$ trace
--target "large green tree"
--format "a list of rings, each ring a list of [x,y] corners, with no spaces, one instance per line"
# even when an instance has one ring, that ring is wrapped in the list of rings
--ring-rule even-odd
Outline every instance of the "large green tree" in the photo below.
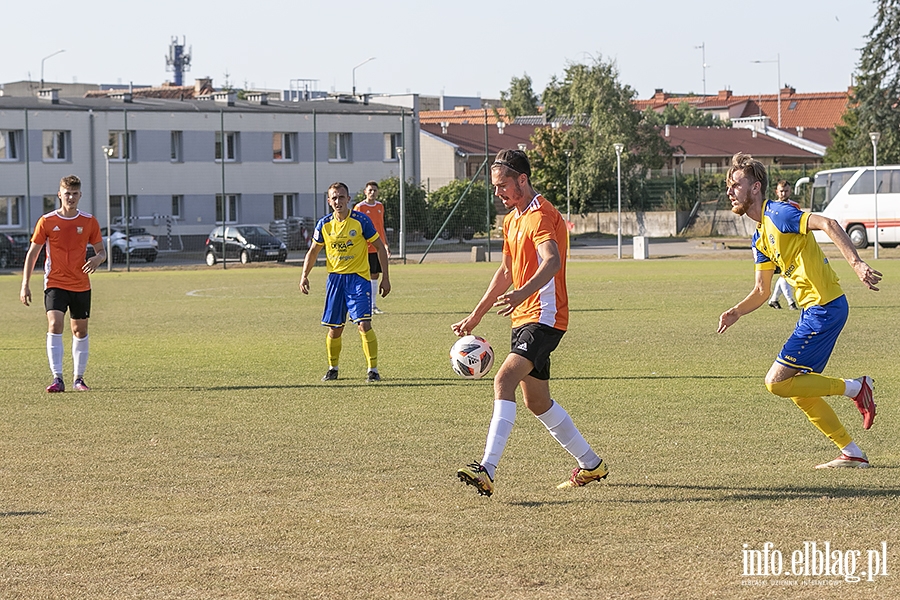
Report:
[[[539,101],[533,90],[531,78],[525,73],[522,78],[512,77],[509,90],[505,91],[501,91],[501,98],[502,104],[506,111],[507,116],[512,119],[518,116],[529,115],[536,115],[538,112]]]
[[[662,168],[673,151],[656,126],[645,118],[644,114],[633,109],[632,101],[637,92],[619,82],[617,68],[613,62],[606,62],[600,58],[589,64],[569,64],[561,81],[554,76],[542,96],[546,117],[564,124],[557,133],[540,130],[533,140],[535,148],[532,153],[534,182],[539,191],[550,190],[550,200],[560,208],[564,205],[566,151],[570,151],[569,172],[572,213],[582,213],[598,207],[607,206],[617,187],[617,160],[614,144],[619,143],[625,145],[621,157],[623,193],[623,206],[634,204],[640,178],[651,168]]]
[[[871,165],[873,158],[872,145],[869,132],[880,132],[881,136],[878,146],[878,163],[884,164],[900,162],[900,0],[876,0],[875,24],[866,37],[867,42],[861,51],[857,72],[856,84],[851,93],[848,109],[844,116],[844,122],[836,128],[833,138],[833,144],[825,155],[825,162],[851,165]]]

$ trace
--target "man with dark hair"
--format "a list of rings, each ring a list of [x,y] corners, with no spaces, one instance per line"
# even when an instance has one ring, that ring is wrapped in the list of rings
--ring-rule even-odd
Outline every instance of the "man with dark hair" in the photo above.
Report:
[[[810,422],[842,450],[839,457],[815,468],[864,468],[869,466],[867,456],[852,439],[831,407],[821,396],[842,395],[852,398],[863,418],[863,429],[871,428],[876,413],[871,376],[846,380],[821,375],[848,316],[848,304],[836,275],[813,235],[814,230],[825,231],[859,278],[869,289],[877,291],[882,275],[861,260],[849,237],[837,222],[824,216],[802,211],[788,203],[765,201],[767,177],[764,165],[747,154],[735,154],[727,178],[727,192],[734,213],[747,216],[758,223],[752,242],[756,272],[754,288],[742,301],[720,315],[717,332],[723,333],[743,316],[762,306],[768,298],[774,269],[778,267],[797,291],[797,302],[802,309],[798,323],[765,377],[765,386],[774,395],[791,399],[807,416]]]
[[[62,374],[63,350],[62,338],[66,310],[70,311],[70,325],[73,336],[72,347],[74,370],[74,389],[81,392],[90,390],[83,378],[89,355],[88,324],[91,306],[91,291],[90,276],[106,259],[99,223],[95,217],[79,210],[78,205],[82,195],[80,179],[74,175],[61,178],[58,194],[60,205],[58,209],[39,217],[24,264],[20,300],[28,307],[32,301],[30,281],[41,247],[45,248],[44,304],[48,321],[47,354],[53,381],[46,389],[49,393],[65,392],[65,386]],[[96,254],[86,260],[86,249],[90,244]]]
[[[377,200],[379,190],[377,181],[368,181],[364,189],[365,200],[358,203],[353,209],[369,217],[385,246],[389,259],[390,255],[384,224],[384,205]],[[372,310],[372,314],[384,314],[377,306],[378,284],[379,276],[382,272],[376,247],[372,244],[368,244],[368,259],[370,271]]]
[[[502,262],[483,297],[469,315],[450,327],[459,336],[471,334],[492,306],[499,307],[498,315],[512,317],[511,350],[495,375],[493,412],[482,460],[458,470],[457,475],[460,480],[475,487],[481,495],[493,495],[495,471],[512,429],[516,411],[516,388],[521,387],[525,406],[538,418],[551,434],[579,463],[569,479],[556,487],[561,489],[581,486],[607,477],[607,466],[583,437],[568,414],[549,394],[550,354],[557,346],[567,328],[569,315],[566,282],[567,230],[560,212],[532,188],[530,180],[531,168],[525,152],[518,150],[501,150],[491,166],[491,177],[496,195],[510,211],[504,219],[503,230],[504,240]]]
[[[373,303],[368,275],[367,242],[375,246],[381,265],[383,275],[380,291],[384,297],[390,292],[387,255],[385,247],[370,219],[358,211],[351,211],[349,190],[345,184],[338,182],[328,188],[327,197],[333,213],[322,218],[316,226],[310,247],[305,257],[299,287],[302,294],[309,294],[310,285],[308,277],[322,248],[326,248],[328,276],[326,287],[326,302],[321,324],[330,328],[326,336],[326,348],[329,367],[322,381],[338,380],[338,365],[342,344],[342,335],[347,316],[357,325],[367,363],[366,382],[381,381],[377,366],[377,339],[371,325]]]

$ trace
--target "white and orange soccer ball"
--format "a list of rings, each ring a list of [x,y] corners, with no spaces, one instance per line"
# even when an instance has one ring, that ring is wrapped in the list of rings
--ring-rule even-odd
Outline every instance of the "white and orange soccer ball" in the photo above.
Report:
[[[460,376],[467,379],[479,379],[491,370],[494,360],[494,353],[490,345],[484,338],[473,335],[466,335],[457,340],[450,349],[450,359],[453,370]]]

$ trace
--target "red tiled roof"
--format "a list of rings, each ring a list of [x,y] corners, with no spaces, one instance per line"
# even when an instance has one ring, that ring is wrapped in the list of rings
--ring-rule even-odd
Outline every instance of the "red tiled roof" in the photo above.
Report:
[[[442,127],[438,124],[427,122],[419,122],[422,130],[458,146],[461,151],[467,154],[484,156],[485,134],[483,121],[479,123],[452,123],[447,126],[447,133],[442,133]],[[496,124],[488,124],[488,146],[489,154],[494,154],[502,149],[517,148],[519,144],[525,144],[527,149],[533,149],[530,139],[537,126],[509,124],[505,126],[501,135]]]
[[[771,126],[778,126],[778,94],[768,94],[733,96],[729,90],[720,91],[716,96],[680,96],[666,93],[658,90],[652,98],[635,100],[633,104],[637,110],[651,109],[660,112],[669,104],[677,105],[685,102],[701,110],[728,109],[729,118],[749,117],[762,115],[769,116]],[[795,89],[787,86],[781,90],[781,129],[790,129],[798,127],[811,128],[832,129],[842,122],[842,118],[848,104],[849,92],[797,93]]]
[[[442,122],[446,122],[454,124],[473,124],[484,125],[486,111],[488,125],[495,125],[499,120],[508,123],[510,122],[506,115],[506,109],[502,107],[499,108],[446,110],[444,111],[420,111],[419,116],[419,122],[422,124],[438,124]]]
[[[821,157],[813,153],[774,139],[760,133],[754,137],[752,130],[739,128],[717,127],[691,127],[669,126],[669,136],[665,138],[672,147],[676,149],[676,154],[695,157],[729,157],[738,152],[745,152],[757,157],[776,157],[809,159],[810,162],[819,161]]]

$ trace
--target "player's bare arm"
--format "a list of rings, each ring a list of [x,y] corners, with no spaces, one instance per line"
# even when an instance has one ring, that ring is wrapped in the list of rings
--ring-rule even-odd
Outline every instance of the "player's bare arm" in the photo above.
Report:
[[[389,255],[387,249],[380,237],[379,238],[372,242],[372,244],[376,249],[378,256],[382,274],[379,290],[382,297],[385,297],[391,292],[391,286],[389,276]]]
[[[305,256],[301,277],[299,283],[299,289],[304,294],[308,294],[310,287],[308,277],[312,269],[321,250],[324,246],[313,241]]]
[[[26,255],[23,268],[23,279],[20,294],[20,300],[25,306],[29,306],[32,299],[32,295],[30,289],[30,280],[39,254],[42,246],[32,242]]]
[[[842,255],[857,275],[861,282],[874,291],[879,291],[878,284],[882,277],[881,273],[873,269],[864,261],[860,258],[846,231],[833,219],[819,215],[810,214],[807,223],[809,229],[824,231],[840,251]]]
[[[106,252],[102,241],[96,244],[92,244],[95,254],[85,262],[82,268],[82,271],[87,274],[94,273],[97,269],[107,258]]]
[[[504,253],[502,262],[492,278],[488,288],[482,298],[470,314],[460,321],[450,326],[457,336],[470,335],[497,300],[498,296],[510,287],[512,283],[511,266],[511,257]]]
[[[719,324],[717,329],[717,333],[723,333],[743,316],[752,312],[767,302],[771,289],[771,283],[774,271],[768,269],[764,270],[757,270],[755,273],[755,281],[753,289],[743,300],[733,307],[720,315]]]
[[[497,313],[502,316],[509,316],[516,307],[547,284],[554,277],[561,267],[561,260],[558,247],[555,241],[549,240],[538,245],[537,251],[542,263],[533,276],[522,287],[511,290],[497,297],[494,306],[502,308]]]

